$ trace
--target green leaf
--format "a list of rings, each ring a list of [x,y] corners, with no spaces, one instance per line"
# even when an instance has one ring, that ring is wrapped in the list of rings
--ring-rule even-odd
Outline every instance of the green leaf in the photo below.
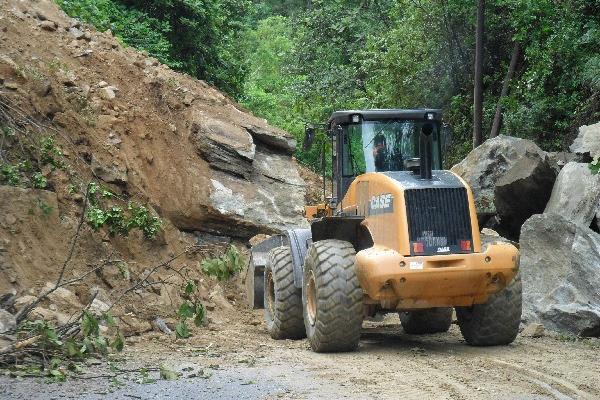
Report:
[[[121,352],[123,350],[125,341],[124,338],[124,337],[121,332],[118,332],[117,336],[114,339],[111,344],[111,347],[117,351],[117,352]]]
[[[47,328],[44,332],[46,340],[52,344],[56,346],[62,346],[63,342],[59,340],[58,336],[55,330],[51,328]]]
[[[195,313],[194,324],[198,327],[202,326],[205,316],[205,307],[201,304],[197,304],[199,305],[196,305]]]
[[[185,287],[185,293],[188,294],[188,295],[193,293],[196,289],[196,285],[192,281],[188,281]]]
[[[176,380],[179,378],[179,374],[177,372],[170,369],[166,366],[166,365],[162,364],[159,367],[160,372],[160,376],[162,379],[169,380]]]
[[[179,322],[178,322],[175,328],[177,338],[185,339],[190,337],[190,334],[187,325],[184,320]]]
[[[54,381],[60,382],[64,382],[66,379],[66,375],[62,370],[58,369],[51,369],[49,372],[49,374]]]
[[[88,311],[84,311],[82,319],[81,326],[82,333],[84,337],[98,336],[99,332],[99,325],[97,320],[95,316]]]
[[[67,356],[67,357],[72,358],[79,357],[82,355],[80,351],[81,347],[79,342],[78,344],[74,338],[70,338],[65,341],[64,346],[64,351]]]
[[[194,316],[194,309],[186,302],[185,302],[180,305],[180,307],[178,311],[178,315],[184,318],[190,318]]]
[[[117,325],[115,320],[111,313],[109,312],[108,312],[103,315],[103,318],[108,326],[113,327]]]
[[[599,173],[600,173],[600,159],[599,159],[595,161],[594,161],[589,164],[589,168],[592,174],[595,175]]]
[[[108,353],[108,344],[106,339],[102,336],[95,337],[94,344],[96,348],[100,353],[104,355]]]

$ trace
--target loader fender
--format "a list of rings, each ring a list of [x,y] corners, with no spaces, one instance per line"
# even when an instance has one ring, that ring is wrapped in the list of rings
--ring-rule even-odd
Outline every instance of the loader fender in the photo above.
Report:
[[[274,235],[252,247],[249,263],[246,273],[245,282],[248,305],[252,308],[263,308],[264,282],[264,269],[268,259],[270,250],[274,248],[286,245],[287,238],[282,235]]]
[[[308,247],[312,242],[310,229],[290,229],[279,235],[275,235],[253,246],[251,250],[251,255],[245,278],[245,282],[247,295],[247,300],[250,307],[255,308],[263,308],[264,282],[264,270],[269,258],[269,252],[275,248],[284,246],[289,248],[291,253],[294,275],[294,286],[298,288],[302,288],[303,270],[304,260]]]
[[[312,238],[314,242],[330,239],[335,239],[348,242],[352,244],[356,252],[373,246],[373,239],[368,229],[363,225],[364,217],[360,216],[333,216],[331,217],[324,217],[314,221],[311,225]]]
[[[312,242],[312,234],[311,229],[292,229],[285,232],[289,245],[291,251],[294,274],[294,286],[298,288],[302,288],[304,262],[308,248]]]

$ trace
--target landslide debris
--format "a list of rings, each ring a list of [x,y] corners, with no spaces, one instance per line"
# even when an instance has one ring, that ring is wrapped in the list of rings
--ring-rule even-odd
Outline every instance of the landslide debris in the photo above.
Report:
[[[63,281],[78,280],[72,284],[58,288],[31,310],[30,319],[41,318],[62,325],[72,320],[83,306],[98,314],[111,310],[126,337],[151,330],[176,331],[176,310],[190,298],[185,285],[189,282],[207,310],[205,323],[212,327],[227,323],[229,310],[241,300],[240,287],[235,279],[221,283],[201,271],[200,262],[222,255],[232,243],[244,253],[247,239],[259,233],[275,233],[285,226],[301,224],[305,185],[291,156],[296,144],[291,136],[246,111],[234,101],[206,83],[173,71],[146,55],[121,45],[109,31],[103,33],[66,15],[50,0],[28,1],[8,0],[0,3],[0,151],[0,165],[12,167],[25,161],[37,168],[35,182],[20,168],[0,176],[0,292],[12,300],[0,306],[14,316],[54,286],[64,267]],[[139,203],[148,208],[148,215],[161,217],[161,228],[157,234],[126,228],[127,234],[81,224],[90,203],[87,193],[91,181],[126,212]],[[39,143],[48,138],[59,155],[61,166],[41,162],[33,156],[40,153]],[[8,319],[3,319],[3,327],[12,325]]]

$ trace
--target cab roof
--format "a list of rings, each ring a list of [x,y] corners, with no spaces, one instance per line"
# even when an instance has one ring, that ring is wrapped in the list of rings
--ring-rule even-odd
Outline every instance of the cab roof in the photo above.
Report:
[[[342,124],[351,123],[353,115],[360,115],[362,120],[371,121],[375,120],[398,119],[420,119],[425,120],[428,113],[434,114],[433,120],[438,121],[442,120],[442,109],[435,109],[423,108],[421,109],[380,109],[358,110],[346,110],[333,112],[328,122],[329,126],[336,124]]]

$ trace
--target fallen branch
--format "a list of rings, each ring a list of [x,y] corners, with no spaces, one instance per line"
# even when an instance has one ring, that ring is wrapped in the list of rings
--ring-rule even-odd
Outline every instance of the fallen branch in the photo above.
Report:
[[[1,349],[0,350],[0,355],[3,355],[11,353],[32,345],[36,343],[40,338],[41,340],[42,335],[37,335],[18,342],[16,342]]]
[[[177,259],[186,254],[192,253],[196,251],[201,246],[195,245],[187,246],[185,250],[179,253],[165,261],[162,262],[153,267],[147,275],[142,279],[137,282],[133,285],[123,291],[119,297],[111,304],[108,310],[109,311],[113,309],[113,307],[121,301],[125,295],[139,288],[150,286],[155,283],[148,282],[148,279],[157,271],[162,268],[169,268],[170,264]]]

